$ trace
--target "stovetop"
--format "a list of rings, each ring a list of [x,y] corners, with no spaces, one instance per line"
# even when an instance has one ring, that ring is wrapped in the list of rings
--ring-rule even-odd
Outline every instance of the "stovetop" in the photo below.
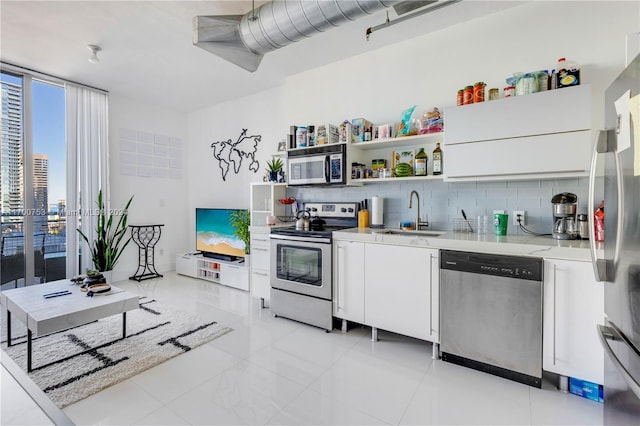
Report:
[[[306,230],[296,229],[295,225],[284,227],[273,228],[270,234],[294,236],[301,236],[313,238],[324,237],[322,238],[330,237],[333,231],[357,227],[358,203],[347,203],[343,202],[329,203],[321,203],[309,202],[303,204],[303,210],[309,211],[310,215],[310,229]],[[325,222],[322,225],[312,222],[318,218]]]

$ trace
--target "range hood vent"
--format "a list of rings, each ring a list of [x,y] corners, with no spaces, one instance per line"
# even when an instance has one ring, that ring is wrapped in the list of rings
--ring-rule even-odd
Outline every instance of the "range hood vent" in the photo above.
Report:
[[[390,7],[400,2],[396,0],[322,0],[276,0],[265,4],[256,10],[241,16],[196,16],[193,20],[193,44],[210,52],[251,72],[257,70],[264,54],[345,23]]]

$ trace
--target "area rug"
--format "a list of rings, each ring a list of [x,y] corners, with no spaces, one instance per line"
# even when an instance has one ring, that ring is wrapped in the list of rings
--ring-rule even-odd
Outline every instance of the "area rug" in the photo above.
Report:
[[[141,297],[139,309],[127,313],[127,337],[122,340],[122,315],[114,316],[61,332],[33,339],[32,363],[34,370],[28,375],[48,396],[58,407],[63,408],[89,396],[225,334],[232,329],[213,321],[206,321],[192,314],[170,308],[152,299]],[[12,347],[6,347],[6,317],[0,322],[2,348],[18,365],[26,371],[27,355],[26,328],[18,319],[12,320]],[[79,354],[88,349],[114,340],[116,342],[85,354]],[[70,356],[69,359],[38,370],[38,366]]]

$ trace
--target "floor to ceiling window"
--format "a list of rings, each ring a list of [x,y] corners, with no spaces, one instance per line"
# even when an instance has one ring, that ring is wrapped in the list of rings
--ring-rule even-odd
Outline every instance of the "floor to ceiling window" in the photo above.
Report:
[[[35,79],[28,75],[20,75],[1,72],[0,77],[2,95],[0,181],[0,207],[2,224],[0,277],[3,289],[56,280],[66,276],[66,174],[65,137],[65,90],[63,86]]]

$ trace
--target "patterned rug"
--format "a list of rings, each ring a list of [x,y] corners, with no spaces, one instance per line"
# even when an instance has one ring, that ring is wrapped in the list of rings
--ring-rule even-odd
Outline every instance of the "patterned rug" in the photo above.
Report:
[[[140,309],[127,312],[127,337],[122,339],[122,315],[114,316],[61,332],[33,339],[32,363],[34,370],[28,375],[48,396],[58,407],[63,408],[102,390],[227,333],[233,329],[211,321],[206,321],[194,315],[167,307],[151,299],[140,297]],[[12,347],[6,347],[6,317],[0,322],[2,349],[22,368],[26,371],[27,355],[26,328],[18,319],[12,319]],[[84,350],[116,340],[110,344],[85,354],[80,354]],[[71,358],[40,369],[38,366],[70,356]]]

